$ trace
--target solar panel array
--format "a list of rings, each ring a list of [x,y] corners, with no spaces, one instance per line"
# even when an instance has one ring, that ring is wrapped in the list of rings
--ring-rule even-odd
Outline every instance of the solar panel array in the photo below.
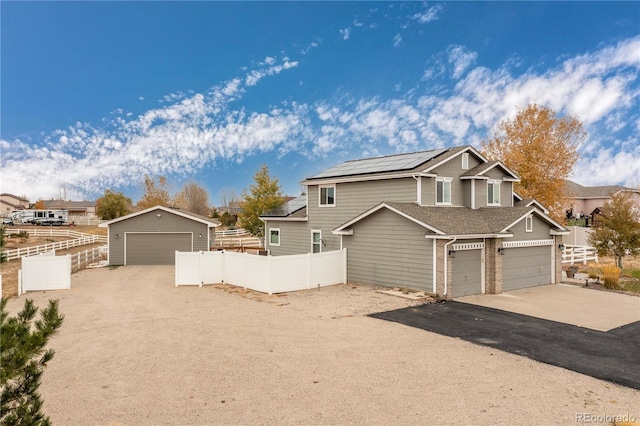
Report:
[[[300,196],[282,205],[267,212],[264,216],[285,217],[305,207],[306,205],[306,196]]]
[[[410,170],[446,151],[446,149],[439,149],[437,150],[425,151],[407,154],[403,154],[380,157],[365,159],[348,161],[328,169],[310,178],[311,179],[358,175],[365,174],[389,172]]]

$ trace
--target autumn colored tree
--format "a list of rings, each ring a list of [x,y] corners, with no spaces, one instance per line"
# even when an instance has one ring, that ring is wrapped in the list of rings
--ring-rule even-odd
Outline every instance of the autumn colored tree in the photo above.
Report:
[[[590,245],[596,248],[600,256],[612,254],[616,257],[616,265],[622,270],[622,258],[626,255],[637,256],[640,252],[640,209],[634,202],[629,192],[619,192],[611,197],[600,210],[600,214],[596,218],[588,239]]]
[[[125,215],[131,212],[132,208],[132,201],[121,192],[117,192],[107,189],[106,188],[104,195],[96,200],[96,213],[102,220],[111,220]]]
[[[255,236],[264,237],[264,224],[258,217],[269,210],[279,206],[283,203],[284,199],[278,179],[270,176],[268,167],[264,164],[254,176],[254,184],[250,185],[248,189],[243,190],[241,206],[241,211],[238,218],[240,226]]]
[[[168,187],[167,181],[165,177],[161,176],[157,178],[157,183],[155,178],[149,176],[145,176],[144,181],[144,193],[141,199],[138,201],[137,206],[140,209],[145,209],[157,206],[157,205],[168,207],[172,205],[172,202]]]
[[[44,210],[45,208],[44,202],[42,199],[38,199],[38,201],[33,205],[33,209],[40,210]]]
[[[175,205],[180,208],[193,213],[205,216],[210,215],[209,196],[206,190],[198,184],[194,182],[189,182],[183,186],[180,192],[175,195],[174,200]]]
[[[518,111],[517,115],[511,120],[504,120],[499,124],[497,132],[488,140],[482,143],[483,154],[491,160],[500,160],[520,176],[521,181],[515,184],[514,190],[524,198],[534,198],[548,208],[551,216],[557,220],[562,220],[564,207],[570,194],[567,193],[566,181],[573,169],[578,158],[577,148],[585,139],[587,135],[580,120],[573,116],[559,116],[550,108],[533,103]]]

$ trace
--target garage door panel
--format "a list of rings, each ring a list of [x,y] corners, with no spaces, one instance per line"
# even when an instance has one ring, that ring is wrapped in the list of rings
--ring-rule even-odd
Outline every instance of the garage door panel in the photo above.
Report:
[[[465,250],[456,252],[456,256],[453,260],[452,283],[452,297],[461,297],[467,295],[478,294],[482,293],[482,273],[481,250]]]
[[[126,233],[126,246],[125,263],[128,265],[162,265],[175,263],[175,251],[192,251],[192,233]]]
[[[552,282],[551,275],[551,250],[550,246],[542,246],[538,247],[509,248],[505,250],[503,260],[503,291],[513,290],[523,288],[548,284]]]

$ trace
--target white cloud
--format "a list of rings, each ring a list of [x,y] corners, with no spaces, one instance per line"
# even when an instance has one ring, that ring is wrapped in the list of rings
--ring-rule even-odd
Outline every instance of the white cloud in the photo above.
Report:
[[[351,30],[351,28],[347,27],[349,28],[340,29],[339,32],[343,40],[348,40],[350,36]]]
[[[435,85],[429,73],[425,73],[426,81],[397,93],[394,99],[342,97],[308,104],[289,101],[263,112],[234,109],[231,102],[243,96],[263,79],[298,66],[298,62],[285,58],[246,72],[243,76],[223,82],[204,93],[167,95],[168,101],[159,108],[151,109],[135,117],[108,116],[106,129],[83,123],[52,132],[41,145],[33,145],[24,140],[0,140],[2,191],[37,197],[57,196],[62,186],[79,194],[100,194],[106,188],[115,188],[137,182],[146,174],[191,174],[220,161],[240,162],[248,156],[272,152],[280,156],[293,151],[312,158],[348,152],[357,157],[363,151],[382,154],[463,144],[478,144],[500,120],[514,115],[518,108],[534,100],[561,113],[573,113],[583,120],[590,137],[580,149],[581,158],[573,176],[581,184],[615,184],[635,185],[640,175],[639,110],[640,36],[598,50],[566,59],[541,74],[529,71],[514,76],[510,62],[494,70],[474,65],[477,56],[463,47],[454,46],[443,53],[459,78],[453,88]],[[37,190],[32,184],[35,180],[39,183]]]
[[[416,13],[410,18],[416,21],[421,24],[428,23],[439,19],[439,15],[443,8],[441,5],[437,5],[430,7],[423,12]]]
[[[402,38],[401,34],[396,34],[394,37],[394,47],[396,47],[402,42]]]

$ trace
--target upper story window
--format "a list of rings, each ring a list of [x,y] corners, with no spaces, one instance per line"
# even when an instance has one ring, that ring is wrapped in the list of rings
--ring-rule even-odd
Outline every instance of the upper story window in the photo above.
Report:
[[[487,186],[487,205],[500,205],[500,189],[501,181],[493,180],[489,180]]]
[[[336,189],[335,186],[321,186],[319,189],[319,206],[335,206],[335,193]]]
[[[533,215],[528,215],[525,220],[525,231],[528,232],[532,232],[533,224]]]
[[[461,157],[462,157],[462,164],[461,168],[464,170],[469,170],[469,153],[463,153]]]
[[[436,204],[440,204],[449,205],[451,204],[451,186],[452,178],[436,178]]]
[[[269,245],[274,246],[280,246],[280,229],[278,228],[270,228],[269,231]]]

